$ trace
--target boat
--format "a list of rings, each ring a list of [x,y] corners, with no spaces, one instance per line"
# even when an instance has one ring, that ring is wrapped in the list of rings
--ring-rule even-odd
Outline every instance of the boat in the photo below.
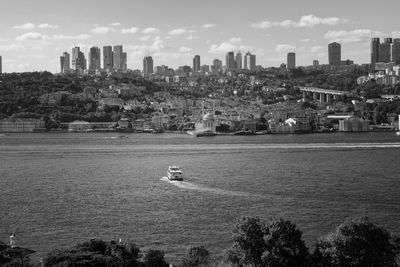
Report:
[[[238,131],[234,132],[234,135],[255,135],[257,134],[253,131],[249,130],[240,130],[242,131]]]
[[[169,166],[167,172],[167,178],[171,181],[183,181],[183,174],[179,167],[177,166]]]

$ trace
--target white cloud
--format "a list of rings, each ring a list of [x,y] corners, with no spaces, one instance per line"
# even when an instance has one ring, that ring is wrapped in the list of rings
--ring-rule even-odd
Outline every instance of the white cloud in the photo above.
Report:
[[[216,24],[203,24],[202,27],[203,28],[207,29],[208,28],[212,28],[216,26]]]
[[[286,44],[279,44],[275,47],[275,51],[280,52],[287,52],[291,50],[294,50],[296,47],[292,45]]]
[[[59,27],[58,25],[53,25],[45,23],[41,24],[40,25],[39,23],[38,28],[45,29],[55,29]]]
[[[0,51],[21,51],[26,50],[26,47],[23,45],[19,43],[12,43],[10,44],[4,45],[0,45]]]
[[[22,29],[24,30],[29,29],[33,29],[35,28],[35,24],[31,23],[26,23],[22,25],[13,26],[14,29]]]
[[[168,34],[173,35],[179,35],[183,34],[187,32],[187,30],[182,28],[176,28],[178,29],[174,29],[168,32]]]
[[[142,36],[142,37],[138,39],[141,41],[147,41],[152,37],[149,35],[145,35],[147,36]]]
[[[329,40],[330,41],[335,41],[345,43],[361,43],[366,42],[372,37],[384,35],[382,32],[370,30],[371,29],[357,29],[355,30],[348,31],[344,30],[336,31],[331,30],[327,32],[324,36],[324,38]]]
[[[20,41],[33,40],[43,40],[48,38],[48,36],[40,33],[34,32],[29,32],[16,37],[16,40]]]
[[[199,37],[191,34],[188,36],[184,38],[187,40],[192,40],[199,39]]]
[[[136,34],[134,33],[138,32],[139,29],[135,27],[133,27],[126,29],[122,29],[121,32],[123,34]]]
[[[188,53],[194,50],[192,49],[191,48],[182,46],[181,48],[180,46],[179,52],[184,53]]]
[[[116,30],[113,28],[106,26],[100,26],[93,28],[91,31],[91,33],[96,34],[106,34],[111,32],[115,32]]]
[[[310,48],[310,50],[312,53],[316,53],[322,49],[324,48],[321,46],[314,46]]]
[[[60,40],[85,40],[90,38],[91,36],[87,34],[80,34],[76,35],[52,35],[53,39]]]
[[[239,45],[240,41],[241,43],[241,38],[237,37],[233,37],[227,41],[223,42],[222,43],[218,45],[216,44],[212,44],[208,52],[214,54],[226,53],[227,52],[237,50],[253,50],[253,47],[244,45]]]
[[[297,28],[302,27],[306,27],[310,28],[319,25],[324,25],[331,26],[341,24],[348,23],[348,20],[346,19],[335,17],[320,18],[312,14],[308,15],[307,15],[300,17],[299,21],[285,20],[278,22],[264,21],[252,23],[251,26],[252,27],[256,29],[265,29],[273,27],[283,27],[287,28],[292,27]]]
[[[239,43],[243,40],[239,37],[234,37],[230,39],[229,42],[232,43],[237,44],[235,43]]]
[[[141,32],[144,34],[158,34],[159,32],[160,31],[156,28],[152,27],[150,27],[143,29]]]
[[[119,22],[114,22],[109,25],[116,27],[121,26],[123,25]]]

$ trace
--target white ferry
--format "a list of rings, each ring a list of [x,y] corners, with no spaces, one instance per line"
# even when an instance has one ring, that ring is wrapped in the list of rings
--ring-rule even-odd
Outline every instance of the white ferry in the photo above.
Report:
[[[171,181],[183,181],[183,174],[179,167],[177,166],[169,166],[168,169],[167,174],[167,178]]]

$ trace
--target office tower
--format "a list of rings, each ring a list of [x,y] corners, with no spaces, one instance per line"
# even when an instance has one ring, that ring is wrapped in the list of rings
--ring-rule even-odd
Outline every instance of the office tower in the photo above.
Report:
[[[379,62],[379,55],[380,39],[378,38],[373,38],[372,37],[370,46],[371,54],[371,69],[374,70],[375,70],[375,63],[378,62]]]
[[[329,65],[338,66],[342,65],[341,64],[341,46],[339,43],[335,42],[328,44],[328,51]]]
[[[207,73],[211,70],[210,69],[209,65],[204,65],[200,66],[200,69],[202,73]]]
[[[150,75],[152,72],[153,74],[153,60],[151,56],[146,56],[148,57],[144,57],[143,62],[143,75],[146,77]]]
[[[287,54],[287,69],[294,69],[296,68],[295,53],[293,52],[291,52]]]
[[[62,57],[61,55],[60,57],[60,61],[61,73],[68,73],[70,70],[70,54],[66,52],[64,52]]]
[[[96,47],[91,47],[89,51],[89,70],[91,73],[95,73],[96,71],[100,70],[101,66],[100,52],[100,48]]]
[[[212,70],[213,72],[217,72],[221,70],[222,68],[222,61],[218,59],[214,59],[213,61]]]
[[[104,46],[103,49],[103,67],[105,71],[110,72],[112,71],[113,67],[113,56],[112,47],[110,46]]]
[[[200,57],[199,55],[195,55],[195,57],[193,59],[193,72],[196,73],[200,71]]]
[[[241,70],[242,68],[242,55],[240,51],[236,54],[235,62],[236,64],[236,69]]]
[[[117,45],[113,47],[113,69],[116,71],[122,71],[123,67],[122,65],[123,63],[123,49],[122,45]]]
[[[2,74],[2,56],[0,56],[0,74]]]
[[[256,64],[256,56],[252,54],[248,51],[245,55],[244,60],[244,69],[250,70],[251,71],[255,70]]]
[[[313,60],[313,66],[315,67],[319,66],[319,61],[317,60]]]
[[[127,53],[125,52],[123,52],[122,57],[122,68],[123,72],[126,72],[127,70]]]
[[[82,72],[83,71],[86,69],[86,59],[84,55],[80,50],[80,47],[75,47],[73,48],[72,49],[72,68],[73,70]]]
[[[379,62],[382,62],[387,63],[391,61],[391,48],[392,38],[385,38],[383,43],[380,44],[379,49]]]
[[[235,68],[234,52],[228,52],[226,55],[226,66],[227,70],[234,70]]]
[[[395,38],[397,39],[394,39],[392,44],[391,45],[391,61],[397,63],[395,64],[400,64],[400,40],[399,38]]]

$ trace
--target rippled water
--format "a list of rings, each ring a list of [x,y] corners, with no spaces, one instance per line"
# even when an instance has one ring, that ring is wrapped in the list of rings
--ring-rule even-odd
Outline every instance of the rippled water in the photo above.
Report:
[[[92,134],[11,134],[0,137],[0,240],[6,241],[11,231],[16,231],[18,244],[36,250],[41,254],[56,247],[67,247],[93,237],[109,240],[114,238],[131,239],[144,248],[153,248],[165,250],[168,258],[174,261],[191,245],[204,245],[217,257],[231,244],[231,228],[237,218],[243,215],[259,216],[263,219],[282,217],[292,220],[303,230],[307,244],[311,247],[318,237],[332,230],[347,217],[366,215],[395,233],[400,234],[400,173],[399,169],[400,147],[400,138],[390,133],[287,135],[267,136],[225,136],[206,138],[194,138],[188,135],[170,134],[132,134],[127,138],[119,138],[116,133]],[[168,165],[180,165],[186,177],[185,182],[171,182],[164,178]]]

